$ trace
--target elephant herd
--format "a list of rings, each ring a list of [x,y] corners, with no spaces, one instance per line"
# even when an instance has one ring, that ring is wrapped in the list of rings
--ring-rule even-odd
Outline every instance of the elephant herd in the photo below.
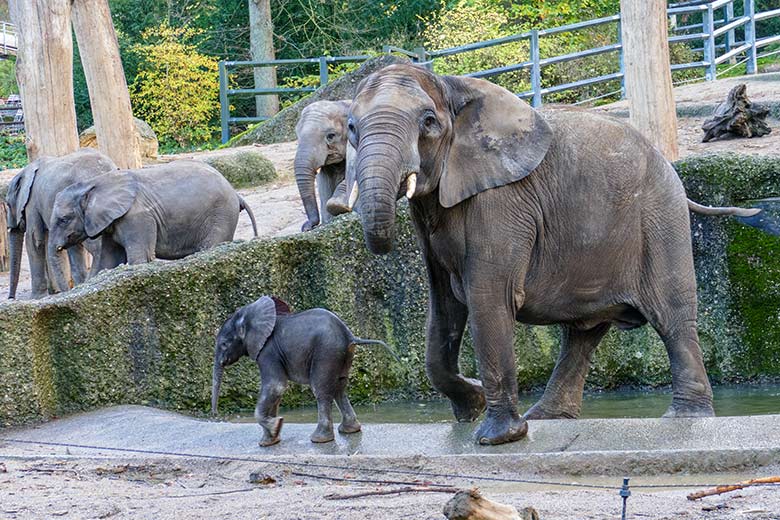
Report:
[[[697,301],[689,211],[710,215],[755,216],[757,209],[704,207],[688,199],[675,169],[645,137],[621,120],[579,109],[536,110],[505,89],[481,79],[438,75],[415,65],[391,65],[361,80],[352,100],[312,102],[302,113],[296,129],[299,141],[294,172],[307,217],[304,232],[352,209],[360,215],[366,247],[374,254],[389,254],[395,246],[396,202],[405,195],[430,284],[426,340],[426,371],[434,387],[449,398],[457,421],[483,419],[475,434],[479,444],[498,444],[518,440],[527,433],[527,419],[575,418],[580,414],[583,389],[593,351],[610,328],[631,329],[649,323],[660,335],[670,359],[673,395],[666,417],[713,416],[712,394],[697,336]],[[92,271],[159,258],[177,258],[232,238],[239,210],[248,208],[218,173],[203,165],[184,162],[121,173],[97,153],[83,151],[63,159],[35,161],[13,180],[8,196],[14,273],[18,274],[22,232],[26,232],[33,275],[51,271],[50,285],[61,291],[67,282],[62,256],[67,249],[74,283],[84,279],[84,248],[96,256]],[[515,322],[562,327],[560,355],[541,399],[522,415],[518,409],[518,386],[513,340]],[[466,323],[473,339],[480,381],[464,377],[459,371],[459,352]],[[40,275],[34,282],[34,296],[45,293],[46,283]]]

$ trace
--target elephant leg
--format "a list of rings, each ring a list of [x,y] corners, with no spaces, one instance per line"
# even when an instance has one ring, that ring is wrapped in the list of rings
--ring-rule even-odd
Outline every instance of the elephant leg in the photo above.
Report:
[[[610,323],[604,323],[588,330],[578,330],[569,326],[563,326],[560,354],[550,379],[540,400],[524,414],[526,420],[547,419],[577,418],[581,411],[583,390],[587,373],[590,367],[591,357],[593,352],[610,327]]]
[[[334,216],[350,212],[348,204],[346,189],[346,180],[341,180],[336,187],[331,197],[327,201],[326,206],[327,212]]]
[[[85,247],[91,257],[91,265],[89,268],[87,279],[95,276],[100,269],[100,257],[102,249],[102,239],[98,238],[99,239],[89,239],[84,242]]]
[[[340,176],[329,173],[322,168],[316,179],[320,201],[321,222],[324,224],[328,223],[332,219],[334,215],[328,211],[327,205],[329,200],[334,194],[338,185],[339,180],[343,180],[343,175]]]
[[[356,414],[349,400],[347,391],[348,379],[344,377],[339,379],[335,399],[342,416],[342,420],[339,426],[338,431],[343,434],[355,433],[361,431],[361,425],[357,418]]]
[[[278,417],[278,408],[283,394],[286,388],[286,380],[281,379],[272,374],[267,370],[262,370],[263,375],[261,375],[262,385],[255,411],[255,417],[263,431],[263,435],[259,444],[262,446],[270,446],[279,442],[280,438],[280,432],[283,425],[283,417]]]
[[[30,268],[31,280],[31,288],[32,298],[37,299],[46,296],[48,292],[46,250],[45,241],[40,241],[36,244],[35,237],[28,233],[26,237],[25,244]]]
[[[109,236],[106,235],[101,238],[101,249],[99,257],[99,265],[96,270],[94,265],[90,275],[93,276],[104,269],[112,269],[126,262],[127,261],[124,248],[118,244]]]
[[[87,268],[87,251],[83,244],[78,244],[70,248],[67,251],[73,281],[76,286],[86,280],[88,271]]]

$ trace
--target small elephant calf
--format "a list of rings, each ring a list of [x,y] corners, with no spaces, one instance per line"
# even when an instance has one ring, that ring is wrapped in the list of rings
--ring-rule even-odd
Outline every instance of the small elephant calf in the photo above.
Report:
[[[356,338],[342,320],[328,310],[317,308],[293,314],[284,302],[275,298],[264,296],[253,303],[238,309],[222,326],[217,336],[213,369],[212,400],[212,413],[216,413],[219,392],[224,367],[233,364],[246,354],[257,363],[261,378],[261,389],[256,408],[255,416],[263,430],[260,446],[270,446],[279,442],[283,418],[277,416],[279,403],[289,381],[310,385],[317,400],[318,414],[317,428],[311,436],[311,442],[320,443],[333,441],[332,404],[335,399],[343,418],[338,431],[345,434],[360,432],[361,426],[347,396],[348,377],[356,344],[381,344],[395,355],[382,341]]]

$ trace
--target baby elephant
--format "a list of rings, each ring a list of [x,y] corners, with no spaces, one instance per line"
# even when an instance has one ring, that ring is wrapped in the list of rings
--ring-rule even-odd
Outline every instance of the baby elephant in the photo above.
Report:
[[[212,413],[216,413],[218,396],[224,367],[233,364],[246,354],[257,363],[260,372],[261,386],[255,416],[263,430],[260,446],[270,446],[277,443],[284,418],[277,416],[279,403],[289,381],[310,385],[317,400],[318,414],[317,428],[311,436],[311,442],[322,443],[334,440],[331,412],[334,399],[343,417],[338,431],[345,434],[359,432],[361,426],[347,396],[348,377],[356,344],[385,344],[380,341],[356,338],[339,318],[328,310],[317,308],[293,314],[284,302],[275,298],[264,296],[253,303],[239,309],[223,324],[217,336],[213,369],[212,400]]]
[[[145,168],[108,173],[67,187],[57,195],[51,217],[49,239],[58,250],[67,249],[89,238],[102,237],[102,247],[99,270],[112,268],[122,263],[135,264],[148,262],[158,258],[171,260],[180,258],[232,240],[241,210],[247,210],[257,237],[257,231],[254,216],[245,202],[219,172],[205,163],[194,161],[175,161],[170,163]]]

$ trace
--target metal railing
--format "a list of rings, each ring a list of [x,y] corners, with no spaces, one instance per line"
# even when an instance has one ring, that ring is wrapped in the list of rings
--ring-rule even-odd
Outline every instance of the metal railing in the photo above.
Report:
[[[447,57],[518,42],[528,42],[528,59],[499,67],[466,72],[465,76],[480,78],[492,78],[508,73],[527,70],[530,78],[530,89],[515,94],[524,99],[530,99],[532,106],[542,106],[544,96],[608,82],[620,82],[620,89],[579,102],[580,103],[611,96],[625,96],[623,52],[620,19],[620,14],[553,28],[533,30],[503,37],[444,49],[429,51],[422,47],[409,50],[393,46],[385,46],[382,52],[402,54],[433,70],[437,61]],[[758,50],[780,42],[780,35],[757,37],[756,24],[775,17],[780,17],[780,8],[761,12],[755,12],[755,0],[722,0],[706,1],[696,0],[670,5],[667,11],[673,29],[669,38],[670,44],[693,42],[701,42],[702,47],[691,49],[702,59],[670,65],[672,71],[703,69],[705,80],[715,80],[718,74],[718,66],[728,61],[737,65],[746,63],[746,73],[751,74],[757,72],[757,58],[780,53],[778,49],[761,54]],[[222,139],[227,142],[229,123],[258,121],[262,118],[230,118],[229,113],[228,96],[239,92],[253,95],[272,94],[278,92],[307,92],[315,89],[228,89],[226,67],[236,65],[257,66],[273,66],[278,63],[320,63],[320,70],[327,70],[327,62],[323,65],[322,60],[359,62],[366,60],[367,56],[337,57],[324,57],[301,60],[277,60],[273,62],[221,62],[220,67],[220,86],[222,110]],[[542,86],[543,67],[615,52],[618,56],[617,65],[613,72],[561,84]],[[553,35],[577,31],[614,24],[615,42],[610,44],[556,56],[542,56],[540,39]],[[694,19],[690,24],[680,26],[676,22],[681,17]],[[735,16],[735,3],[741,10],[741,15]],[[327,75],[323,78],[321,73],[320,84],[327,84]]]
[[[15,26],[11,23],[2,21],[0,24],[0,55],[6,56],[11,55],[16,55],[17,51],[17,41],[18,35]]]

